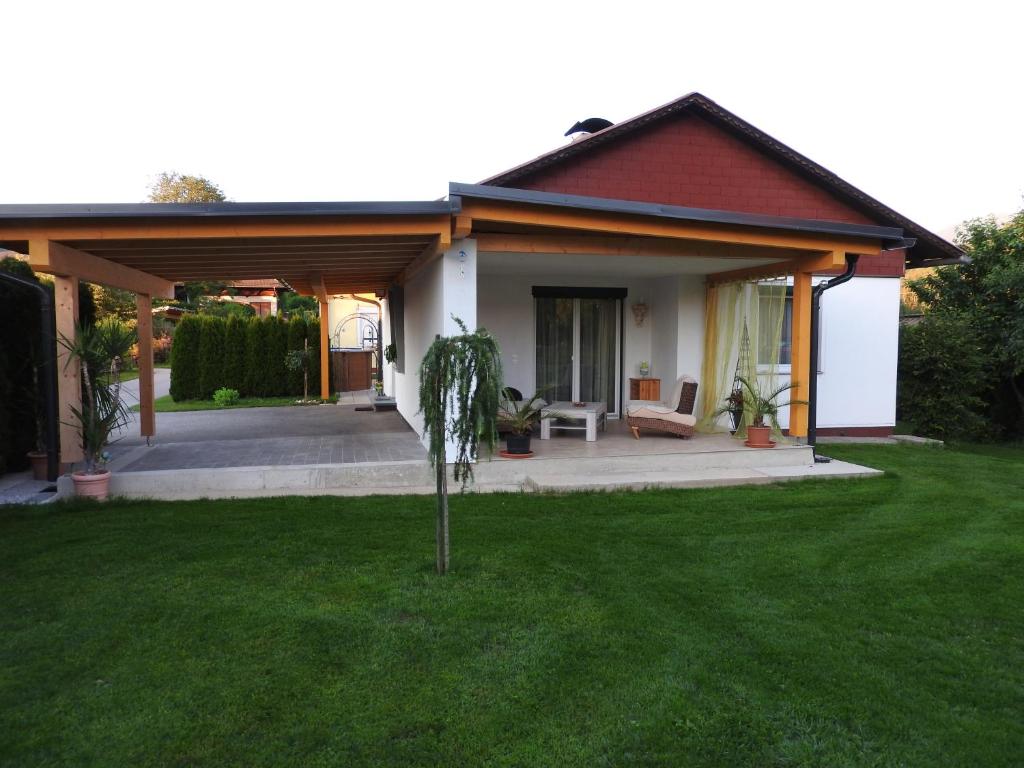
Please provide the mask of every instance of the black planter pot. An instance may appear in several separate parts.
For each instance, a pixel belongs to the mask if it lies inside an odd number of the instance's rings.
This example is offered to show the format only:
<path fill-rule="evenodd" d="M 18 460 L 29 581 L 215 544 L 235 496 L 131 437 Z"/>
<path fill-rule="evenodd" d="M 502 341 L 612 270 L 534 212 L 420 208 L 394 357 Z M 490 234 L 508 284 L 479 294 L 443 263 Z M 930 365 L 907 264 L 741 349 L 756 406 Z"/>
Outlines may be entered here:
<path fill-rule="evenodd" d="M 732 424 L 731 432 L 734 433 L 739 429 L 739 427 L 742 422 L 743 408 L 738 409 L 731 409 L 729 412 Z"/>
<path fill-rule="evenodd" d="M 531 435 L 527 434 L 523 435 L 509 434 L 506 439 L 506 451 L 511 454 L 527 454 L 531 452 Z"/>

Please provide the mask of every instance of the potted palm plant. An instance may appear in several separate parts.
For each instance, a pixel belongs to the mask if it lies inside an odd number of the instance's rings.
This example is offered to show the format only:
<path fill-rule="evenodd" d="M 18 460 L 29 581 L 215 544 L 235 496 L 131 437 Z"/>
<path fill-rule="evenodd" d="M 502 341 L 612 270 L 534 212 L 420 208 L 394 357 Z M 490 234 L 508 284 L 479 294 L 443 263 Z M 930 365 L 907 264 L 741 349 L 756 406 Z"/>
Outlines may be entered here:
<path fill-rule="evenodd" d="M 742 403 L 744 420 L 748 421 L 746 445 L 753 448 L 771 448 L 776 444 L 770 439 L 772 430 L 779 431 L 778 414 L 779 409 L 794 404 L 806 404 L 801 400 L 789 400 L 778 402 L 779 398 L 786 392 L 794 388 L 796 384 L 791 382 L 781 385 L 770 391 L 762 390 L 760 383 L 756 378 L 752 381 L 739 376 L 737 380 L 741 385 L 739 402 Z M 731 412 L 735 407 L 734 392 L 728 399 L 726 405 L 717 411 L 715 415 Z"/>
<path fill-rule="evenodd" d="M 507 389 L 497 415 L 499 430 L 506 433 L 506 450 L 503 455 L 518 457 L 532 457 L 531 444 L 532 432 L 542 417 L 542 410 L 547 404 L 541 397 L 541 393 L 537 392 L 528 400 L 521 401 L 511 398 Z"/>
<path fill-rule="evenodd" d="M 122 360 L 135 342 L 135 332 L 116 318 L 108 318 L 94 326 L 77 327 L 74 340 L 62 336 L 61 343 L 70 353 L 69 360 L 74 359 L 80 363 L 82 386 L 81 408 L 72 408 L 75 427 L 78 431 L 84 456 L 84 470 L 71 473 L 77 494 L 104 500 L 108 497 L 110 472 L 104 467 L 110 455 L 106 450 L 112 435 L 131 419 L 130 411 L 122 399 L 120 375 Z"/>

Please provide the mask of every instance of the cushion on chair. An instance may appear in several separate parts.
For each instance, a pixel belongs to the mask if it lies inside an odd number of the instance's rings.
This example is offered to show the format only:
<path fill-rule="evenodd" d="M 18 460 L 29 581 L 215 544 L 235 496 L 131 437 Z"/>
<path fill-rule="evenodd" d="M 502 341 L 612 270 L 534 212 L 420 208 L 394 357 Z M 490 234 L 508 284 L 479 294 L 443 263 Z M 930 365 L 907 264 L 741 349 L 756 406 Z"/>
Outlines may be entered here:
<path fill-rule="evenodd" d="M 690 426 L 696 425 L 696 419 L 693 415 L 677 413 L 674 409 L 663 406 L 658 406 L 642 405 L 644 406 L 630 407 L 627 411 L 628 417 L 657 419 Z"/>

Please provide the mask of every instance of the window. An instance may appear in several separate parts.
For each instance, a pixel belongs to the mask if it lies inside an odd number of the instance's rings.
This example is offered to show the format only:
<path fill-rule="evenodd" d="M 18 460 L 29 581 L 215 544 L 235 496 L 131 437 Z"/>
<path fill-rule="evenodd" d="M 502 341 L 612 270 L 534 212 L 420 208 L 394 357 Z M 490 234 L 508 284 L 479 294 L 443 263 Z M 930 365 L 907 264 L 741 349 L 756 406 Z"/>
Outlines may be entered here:
<path fill-rule="evenodd" d="M 772 321 L 771 315 L 775 310 L 775 302 L 777 302 L 777 293 L 773 298 L 771 286 L 766 286 L 760 291 L 759 302 L 759 316 L 761 320 L 758 327 L 757 354 L 758 366 L 769 366 L 774 358 L 772 347 L 775 325 Z M 792 287 L 787 287 L 783 310 L 778 352 L 778 366 L 791 366 L 792 312 Z"/>
<path fill-rule="evenodd" d="M 778 352 L 778 367 L 783 370 L 790 369 L 792 362 L 793 288 L 789 285 L 786 290 Z M 770 321 L 759 323 L 757 354 L 758 367 L 768 368 L 772 359 L 771 348 L 773 327 Z M 822 308 L 824 297 L 819 300 L 817 324 L 819 341 L 817 372 L 822 374 L 823 344 L 823 315 Z M 759 298 L 759 315 L 762 319 L 770 316 L 772 309 L 772 298 L 768 290 L 763 290 Z"/>

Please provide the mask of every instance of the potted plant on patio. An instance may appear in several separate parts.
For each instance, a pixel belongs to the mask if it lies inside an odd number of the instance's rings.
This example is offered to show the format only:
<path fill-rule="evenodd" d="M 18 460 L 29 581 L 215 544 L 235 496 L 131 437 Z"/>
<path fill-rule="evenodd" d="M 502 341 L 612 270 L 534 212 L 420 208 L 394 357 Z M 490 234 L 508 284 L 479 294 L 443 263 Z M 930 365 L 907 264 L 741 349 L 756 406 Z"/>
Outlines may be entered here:
<path fill-rule="evenodd" d="M 535 393 L 529 400 L 519 401 L 511 398 L 507 389 L 503 393 L 504 397 L 498 413 L 499 429 L 507 434 L 506 441 L 506 450 L 501 454 L 510 457 L 524 458 L 532 456 L 531 445 L 532 432 L 542 417 L 542 409 L 548 404 L 541 397 L 541 392 Z"/>
<path fill-rule="evenodd" d="M 743 392 L 742 388 L 734 388 L 726 399 L 726 410 L 730 415 L 731 424 L 732 426 L 730 431 L 733 435 L 739 429 L 742 423 L 743 411 Z"/>
<path fill-rule="evenodd" d="M 61 343 L 70 353 L 68 360 L 76 359 L 80 364 L 82 387 L 82 400 L 80 408 L 71 407 L 84 455 L 84 470 L 72 473 L 76 494 L 106 500 L 109 489 L 110 471 L 104 468 L 110 454 L 106 450 L 113 433 L 129 422 L 131 415 L 122 398 L 120 374 L 123 356 L 127 355 L 135 339 L 135 332 L 123 323 L 111 317 L 90 327 L 77 326 L 74 340 L 61 337 Z"/>
<path fill-rule="evenodd" d="M 770 439 L 772 430 L 780 431 L 777 417 L 779 409 L 793 404 L 806 404 L 801 400 L 788 400 L 784 402 L 777 402 L 782 394 L 794 388 L 796 384 L 791 382 L 781 385 L 770 391 L 762 390 L 758 379 L 751 381 L 743 377 L 737 379 L 741 386 L 740 394 L 744 414 L 749 420 L 745 445 L 754 448 L 772 448 L 776 443 Z M 732 394 L 724 405 L 715 415 L 731 412 L 734 406 Z"/>

